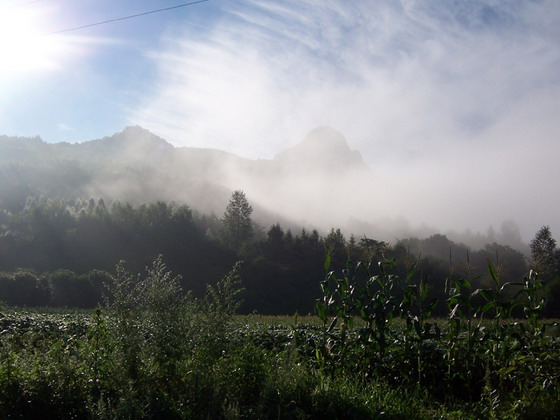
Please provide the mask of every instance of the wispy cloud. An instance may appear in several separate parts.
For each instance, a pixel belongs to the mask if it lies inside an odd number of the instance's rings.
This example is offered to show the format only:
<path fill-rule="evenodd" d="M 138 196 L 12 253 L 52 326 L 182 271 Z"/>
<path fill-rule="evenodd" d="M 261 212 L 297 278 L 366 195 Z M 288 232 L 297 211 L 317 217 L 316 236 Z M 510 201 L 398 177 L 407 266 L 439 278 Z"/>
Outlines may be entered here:
<path fill-rule="evenodd" d="M 560 150 L 557 145 L 560 123 L 555 113 L 560 104 L 560 11 L 554 0 L 505 2 L 486 0 L 463 2 L 402 0 L 369 2 L 353 1 L 290 0 L 273 2 L 257 1 L 224 2 L 224 15 L 209 25 L 208 33 L 196 35 L 187 32 L 164 41 L 165 49 L 154 56 L 159 65 L 159 79 L 151 95 L 130 118 L 180 145 L 221 148 L 250 157 L 269 157 L 300 140 L 310 128 L 328 123 L 341 131 L 381 178 L 366 185 L 391 197 L 391 201 L 377 206 L 379 211 L 403 215 L 416 223 L 425 222 L 445 228 L 470 226 L 481 230 L 506 218 L 518 220 L 526 236 L 544 223 L 560 225 L 554 210 L 559 203 L 548 188 L 560 175 L 555 162 Z M 528 202 L 542 204 L 528 213 Z"/>
<path fill-rule="evenodd" d="M 58 123 L 57 126 L 58 129 L 62 131 L 74 131 L 74 129 L 67 125 L 63 123 Z"/>

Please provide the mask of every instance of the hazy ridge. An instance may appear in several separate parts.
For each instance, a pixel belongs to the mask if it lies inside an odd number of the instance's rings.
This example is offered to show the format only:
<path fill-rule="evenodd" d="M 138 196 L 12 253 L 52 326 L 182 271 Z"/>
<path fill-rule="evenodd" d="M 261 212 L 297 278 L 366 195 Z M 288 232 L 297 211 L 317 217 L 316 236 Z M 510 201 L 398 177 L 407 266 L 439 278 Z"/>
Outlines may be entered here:
<path fill-rule="evenodd" d="M 228 152 L 209 148 L 177 147 L 140 126 L 133 126 L 111 136 L 76 144 L 43 142 L 39 137 L 28 138 L 0 136 L 0 169 L 5 181 L 0 188 L 0 204 L 7 209 L 21 207 L 29 195 L 63 198 L 103 198 L 108 201 L 117 200 L 139 203 L 159 200 L 183 203 L 200 212 L 221 215 L 233 190 L 243 189 L 255 209 L 254 219 L 265 228 L 279 222 L 286 228 L 316 228 L 324 232 L 333 227 L 339 227 L 348 234 L 365 235 L 392 242 L 410 236 L 424 237 L 437 232 L 437 227 L 413 226 L 404 218 L 380 212 L 375 190 L 387 180 L 379 179 L 376 171 L 365 164 L 359 151 L 351 150 L 344 136 L 332 127 L 319 127 L 309 132 L 301 142 L 284 150 L 271 159 L 247 159 Z M 507 221 L 496 233 L 446 232 L 452 239 L 477 248 L 495 241 L 507 244 L 522 251 L 526 250 L 515 224 Z"/>

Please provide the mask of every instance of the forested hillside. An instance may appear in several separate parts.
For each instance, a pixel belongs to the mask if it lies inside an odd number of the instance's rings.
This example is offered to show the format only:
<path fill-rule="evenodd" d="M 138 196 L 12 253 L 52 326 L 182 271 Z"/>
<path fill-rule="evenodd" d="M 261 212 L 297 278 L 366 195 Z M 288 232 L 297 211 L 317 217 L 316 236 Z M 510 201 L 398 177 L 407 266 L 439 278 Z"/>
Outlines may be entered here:
<path fill-rule="evenodd" d="M 546 315 L 557 315 L 559 259 L 555 241 L 548 230 L 548 245 L 540 250 L 533 247 L 531 258 L 498 241 L 509 236 L 519 243 L 514 224 L 499 234 L 477 235 L 476 242 L 485 246 L 473 248 L 442 234 L 415 237 L 412 233 L 389 242 L 383 234 L 389 227 L 372 232 L 370 223 L 354 219 L 354 235 L 334 223 L 320 230 L 313 223 L 317 211 L 328 219 L 330 211 L 344 213 L 347 199 L 354 191 L 333 188 L 349 174 L 370 174 L 358 151 L 351 151 L 341 134 L 328 127 L 315 129 L 299 144 L 286 150 L 271 160 L 253 161 L 215 150 L 186 148 L 176 148 L 141 127 L 130 127 L 112 136 L 79 144 L 47 144 L 39 138 L 0 137 L 0 272 L 0 300 L 11 305 L 93 307 L 101 301 L 104 287 L 119 260 L 124 260 L 131 270 L 139 272 L 160 254 L 174 272 L 182 275 L 183 289 L 202 296 L 206 287 L 224 276 L 237 261 L 242 261 L 241 272 L 245 289 L 242 311 L 281 314 L 314 312 L 314 302 L 320 293 L 319 283 L 325 276 L 324 261 L 328 253 L 333 269 L 343 269 L 349 260 L 375 263 L 394 259 L 393 272 L 405 278 L 413 271 L 412 281 L 429 285 L 429 296 L 437 301 L 434 314 L 444 310 L 446 278 L 467 278 L 477 287 L 487 287 L 492 283 L 487 269 L 490 262 L 503 282 L 520 282 L 531 268 L 537 268 L 547 283 L 549 302 Z M 310 218 L 307 222 L 289 217 L 296 207 Z M 233 186 L 236 182 L 248 187 L 253 194 Z M 308 191 L 307 181 L 316 186 L 317 191 Z M 540 263 L 545 253 L 548 263 L 544 266 Z"/>
<path fill-rule="evenodd" d="M 68 199 L 102 198 L 107 201 L 123 201 L 140 204 L 156 201 L 172 201 L 185 204 L 202 213 L 222 212 L 232 191 L 241 188 L 253 197 L 254 218 L 265 226 L 280 221 L 293 227 L 300 225 L 301 206 L 307 204 L 308 210 L 323 203 L 323 199 L 309 200 L 314 187 L 316 197 L 325 197 L 324 191 L 336 190 L 336 183 L 344 183 L 348 176 L 368 174 L 370 170 L 365 166 L 358 151 L 351 151 L 342 135 L 331 128 L 323 127 L 312 131 L 298 146 L 286 150 L 273 159 L 250 160 L 220 150 L 185 147 L 177 148 L 145 129 L 135 126 L 105 138 L 73 144 L 63 143 L 46 144 L 39 137 L 31 138 L 0 136 L 0 175 L 3 181 L 0 187 L 0 207 L 15 210 L 22 209 L 28 196 Z M 308 220 L 304 224 L 317 226 L 319 220 Z M 306 183 L 299 182 L 302 177 L 306 178 Z"/>
<path fill-rule="evenodd" d="M 251 220 L 251 205 L 246 215 L 252 228 L 232 240 L 231 230 L 236 221 L 221 216 L 199 214 L 184 205 L 158 202 L 136 205 L 117 201 L 108 204 L 101 200 L 70 201 L 30 198 L 21 211 L 2 210 L 0 214 L 0 281 L 0 297 L 7 305 L 93 307 L 101 301 L 104 287 L 118 262 L 123 259 L 131 270 L 140 271 L 160 254 L 173 271 L 183 276 L 183 290 L 191 290 L 197 295 L 203 294 L 207 284 L 213 284 L 232 268 L 236 261 L 242 260 L 241 272 L 245 289 L 242 311 L 277 314 L 304 313 L 313 312 L 313 305 L 320 292 L 319 285 L 325 274 L 324 262 L 327 251 L 331 256 L 331 268 L 342 269 L 348 260 L 377 262 L 383 259 L 395 259 L 393 271 L 404 277 L 415 269 L 414 281 L 430 284 L 430 296 L 440 299 L 438 308 L 443 309 L 446 278 L 468 278 L 478 287 L 487 287 L 491 283 L 487 265 L 491 263 L 503 281 L 520 282 L 529 267 L 523 255 L 509 247 L 493 243 L 480 250 L 472 250 L 441 235 L 434 235 L 425 239 L 410 238 L 391 244 L 365 237 L 345 237 L 339 229 L 332 229 L 326 236 L 314 231 L 293 232 L 276 223 L 265 230 Z M 557 275 L 557 260 L 552 260 L 547 269 L 547 275 L 553 286 Z M 554 315 L 557 308 L 551 304 L 547 314 Z M 241 192 L 234 200 L 247 201 Z"/>
<path fill-rule="evenodd" d="M 25 205 L 28 197 L 42 197 L 66 200 L 102 199 L 108 202 L 119 201 L 139 205 L 156 201 L 176 202 L 204 214 L 221 214 L 234 190 L 241 189 L 250 197 L 254 220 L 264 227 L 278 223 L 293 231 L 317 229 L 326 232 L 335 226 L 358 237 L 365 235 L 394 243 L 395 238 L 426 237 L 443 231 L 432 226 L 414 225 L 394 212 L 393 201 L 403 202 L 402 192 L 395 188 L 387 196 L 379 195 L 379 188 L 391 182 L 365 164 L 359 152 L 351 149 L 343 135 L 331 127 L 319 127 L 309 132 L 303 140 L 277 154 L 274 158 L 252 160 L 219 150 L 189 147 L 175 147 L 165 140 L 138 126 L 134 126 L 108 137 L 74 144 L 64 143 L 46 143 L 38 137 L 33 138 L 0 136 L 0 208 L 19 212 Z M 492 226 L 481 232 L 459 227 L 444 232 L 451 239 L 477 249 L 495 241 L 528 254 L 528 245 L 522 239 L 515 221 L 505 220 L 496 229 Z"/>

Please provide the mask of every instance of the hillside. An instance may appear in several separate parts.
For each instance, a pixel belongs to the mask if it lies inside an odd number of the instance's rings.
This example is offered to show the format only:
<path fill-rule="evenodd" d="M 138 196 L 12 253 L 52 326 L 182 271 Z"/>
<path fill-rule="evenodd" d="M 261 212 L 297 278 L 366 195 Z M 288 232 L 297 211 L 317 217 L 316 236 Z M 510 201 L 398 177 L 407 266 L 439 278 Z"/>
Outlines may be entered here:
<path fill-rule="evenodd" d="M 232 191 L 238 188 L 246 191 L 254 206 L 256 220 L 266 225 L 282 220 L 290 225 L 289 219 L 306 224 L 314 224 L 301 216 L 301 208 L 323 213 L 324 202 L 318 199 L 334 191 L 333 182 L 358 173 L 370 173 L 358 151 L 351 151 L 344 137 L 333 128 L 320 127 L 312 131 L 298 144 L 280 153 L 272 160 L 252 160 L 219 150 L 187 147 L 176 147 L 145 129 L 135 126 L 104 138 L 75 144 L 63 143 L 47 143 L 38 138 L 0 137 L 0 173 L 4 181 L 0 187 L 0 206 L 10 209 L 22 208 L 28 195 L 64 198 L 103 198 L 108 201 L 117 200 L 139 203 L 160 200 L 184 203 L 201 212 L 221 214 Z"/>

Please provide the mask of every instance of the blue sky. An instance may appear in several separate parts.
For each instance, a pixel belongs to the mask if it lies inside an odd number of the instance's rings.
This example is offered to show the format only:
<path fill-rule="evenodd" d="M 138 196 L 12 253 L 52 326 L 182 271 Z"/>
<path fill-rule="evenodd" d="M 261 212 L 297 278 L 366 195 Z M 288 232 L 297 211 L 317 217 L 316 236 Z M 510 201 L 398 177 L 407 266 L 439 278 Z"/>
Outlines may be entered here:
<path fill-rule="evenodd" d="M 208 16 L 216 13 L 214 4 L 209 2 L 136 18 L 65 33 L 42 36 L 57 31 L 176 5 L 186 2 L 171 0 L 118 0 L 45 0 L 33 2 L 26 0 L 0 0 L 0 22 L 13 16 L 23 24 L 31 26 L 35 36 L 32 43 L 53 45 L 45 59 L 53 63 L 33 63 L 33 56 L 25 67 L 12 66 L 14 71 L 0 71 L 0 133 L 14 135 L 39 135 L 47 141 L 81 141 L 109 135 L 132 123 L 130 112 L 150 91 L 155 79 L 157 64 L 149 54 L 159 49 L 162 36 L 174 28 L 199 25 L 208 20 Z M 0 32 L 5 41 L 0 43 L 0 52 L 4 43 L 15 43 L 7 38 L 26 36 L 25 29 L 14 28 L 11 34 Z M 0 58 L 4 65 L 19 58 L 4 54 Z M 30 51 L 30 55 L 41 55 L 36 51 Z"/>
<path fill-rule="evenodd" d="M 139 124 L 178 146 L 214 147 L 252 158 L 268 158 L 296 143 L 313 127 L 329 124 L 343 133 L 353 149 L 359 149 L 380 181 L 369 195 L 384 196 L 379 210 L 403 216 L 414 222 L 449 227 L 469 226 L 482 231 L 506 218 L 518 222 L 526 238 L 546 223 L 559 230 L 560 194 L 556 194 L 559 179 L 560 133 L 560 9 L 556 0 L 483 0 L 461 1 L 439 0 L 336 0 L 230 1 L 212 0 L 192 6 L 78 31 L 40 37 L 41 51 L 30 49 L 25 66 L 5 65 L 17 60 L 4 52 L 0 81 L 0 135 L 39 135 L 47 141 L 82 141 L 110 135 L 128 125 Z M 27 4 L 28 0 L 2 0 L 0 16 L 19 11 L 26 17 L 10 20 L 24 26 L 25 19 L 32 19 L 34 31 L 45 33 L 183 3 L 176 0 L 44 0 Z M 0 39 L 24 37 L 16 28 L 0 33 Z M 0 50 L 14 43 L 0 41 Z"/>

